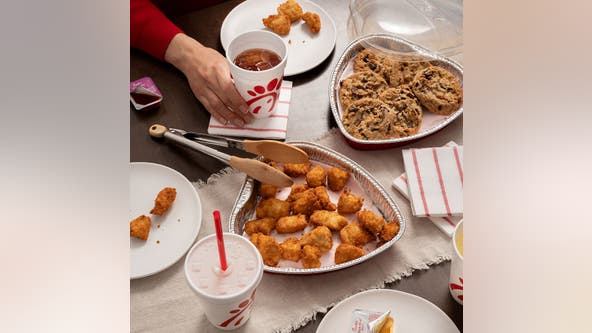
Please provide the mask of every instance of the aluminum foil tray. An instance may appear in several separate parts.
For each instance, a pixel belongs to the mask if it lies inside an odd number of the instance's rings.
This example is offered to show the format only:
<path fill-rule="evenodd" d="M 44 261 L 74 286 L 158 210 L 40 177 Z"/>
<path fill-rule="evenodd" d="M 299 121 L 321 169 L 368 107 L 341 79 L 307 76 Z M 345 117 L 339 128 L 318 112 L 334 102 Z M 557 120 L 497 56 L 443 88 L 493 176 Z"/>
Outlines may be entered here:
<path fill-rule="evenodd" d="M 366 196 L 371 199 L 374 205 L 382 214 L 386 221 L 398 219 L 400 226 L 400 231 L 393 239 L 372 251 L 367 252 L 364 256 L 351 261 L 339 264 L 308 269 L 304 268 L 282 267 L 273 267 L 265 265 L 264 269 L 268 272 L 286 274 L 312 274 L 323 273 L 343 269 L 363 262 L 377 255 L 390 247 L 401 238 L 406 228 L 406 222 L 401 214 L 397 205 L 377 180 L 358 164 L 350 159 L 328 148 L 317 144 L 306 142 L 289 142 L 290 144 L 302 149 L 308 154 L 310 160 L 341 168 L 349 171 L 351 175 L 365 191 Z M 258 182 L 247 176 L 233 207 L 229 222 L 229 232 L 243 235 L 245 223 L 253 218 L 256 206 L 261 198 L 256 190 Z"/>
<path fill-rule="evenodd" d="M 424 120 L 418 133 L 407 137 L 378 140 L 364 140 L 354 137 L 347 132 L 342 123 L 342 110 L 339 95 L 340 82 L 352 73 L 352 66 L 353 60 L 358 53 L 366 48 L 374 49 L 391 54 L 394 59 L 414 57 L 419 58 L 423 61 L 429 61 L 433 64 L 444 68 L 451 72 L 459 81 L 462 89 L 463 85 L 463 70 L 461 66 L 452 60 L 399 37 L 387 34 L 377 34 L 360 37 L 348 45 L 339 60 L 332 74 L 329 89 L 329 97 L 332 113 L 342 134 L 350 145 L 355 148 L 364 150 L 388 148 L 408 144 L 435 133 L 445 127 L 461 115 L 463 111 L 463 106 L 449 116 L 438 116 L 424 110 Z"/>

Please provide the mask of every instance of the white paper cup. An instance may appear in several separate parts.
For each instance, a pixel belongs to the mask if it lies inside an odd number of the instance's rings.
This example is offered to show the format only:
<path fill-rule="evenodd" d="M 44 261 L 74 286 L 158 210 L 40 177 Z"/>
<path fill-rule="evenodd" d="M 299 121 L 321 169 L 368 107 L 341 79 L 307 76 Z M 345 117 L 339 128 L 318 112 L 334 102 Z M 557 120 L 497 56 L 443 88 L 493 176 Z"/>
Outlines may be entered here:
<path fill-rule="evenodd" d="M 224 238 L 228 267 L 227 271 L 217 275 L 218 279 L 206 281 L 208 276 L 212 273 L 219 272 L 219 264 L 216 235 L 214 234 L 205 237 L 199 241 L 191 248 L 186 257 L 184 269 L 186 280 L 199 299 L 206 316 L 212 325 L 221 330 L 232 330 L 243 326 L 249 319 L 253 306 L 256 289 L 261 281 L 263 274 L 263 263 L 262 258 L 256 247 L 247 239 L 236 234 L 224 233 Z M 232 285 L 231 292 L 222 293 L 218 291 Z"/>
<path fill-rule="evenodd" d="M 266 118 L 272 115 L 279 97 L 284 71 L 287 61 L 287 47 L 283 39 L 273 33 L 262 30 L 254 30 L 242 34 L 233 39 L 228 46 L 227 57 L 235 86 L 240 94 L 245 100 L 249 106 L 249 110 L 255 118 Z M 241 68 L 234 64 L 234 58 L 243 51 L 254 48 L 266 49 L 277 53 L 281 58 L 280 63 L 271 69 L 260 71 L 251 71 Z"/>
<path fill-rule="evenodd" d="M 457 245 L 457 241 L 462 242 L 464 238 L 463 225 L 463 221 L 460 221 L 457 225 L 454 233 L 452 237 L 453 252 L 452 256 L 451 265 L 450 277 L 449 284 L 449 288 L 451 295 L 459 304 L 463 305 L 463 286 L 464 282 L 463 275 L 463 255 L 461 254 Z"/>

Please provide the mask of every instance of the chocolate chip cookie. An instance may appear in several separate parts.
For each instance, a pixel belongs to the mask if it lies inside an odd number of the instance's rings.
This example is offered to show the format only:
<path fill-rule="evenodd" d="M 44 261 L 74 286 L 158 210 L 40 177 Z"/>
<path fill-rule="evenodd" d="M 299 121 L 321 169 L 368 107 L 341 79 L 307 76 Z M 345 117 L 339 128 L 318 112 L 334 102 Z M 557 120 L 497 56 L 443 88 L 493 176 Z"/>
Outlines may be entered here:
<path fill-rule="evenodd" d="M 340 84 L 339 94 L 343 109 L 347 109 L 350 103 L 363 98 L 376 98 L 384 89 L 388 88 L 386 81 L 379 75 L 371 71 L 365 71 L 356 73 L 343 80 Z"/>
<path fill-rule="evenodd" d="M 460 108 L 463 97 L 463 93 L 458 80 L 448 71 L 443 68 L 435 66 L 431 66 L 418 72 L 411 86 L 413 92 L 417 97 L 423 107 L 434 113 L 442 115 L 449 115 Z"/>
<path fill-rule="evenodd" d="M 390 138 L 393 127 L 394 113 L 392 109 L 385 103 L 375 98 L 363 98 L 353 102 L 348 106 L 343 115 L 342 120 L 344 126 L 348 133 L 357 138 L 367 140 L 377 140 Z"/>
<path fill-rule="evenodd" d="M 407 59 L 401 60 L 403 59 L 391 60 L 389 63 L 389 68 L 385 71 L 385 75 L 386 79 L 389 83 L 389 87 L 396 87 L 401 85 L 410 84 L 413 80 L 418 72 L 432 65 L 428 62 L 424 61 L 418 61 L 417 59 L 409 58 L 407 62 Z"/>
<path fill-rule="evenodd" d="M 382 56 L 368 49 L 364 49 L 355 57 L 353 67 L 355 72 L 371 71 L 381 76 L 385 76 L 385 71 L 391 68 L 387 65 L 388 61 Z"/>
<path fill-rule="evenodd" d="M 423 112 L 419 101 L 408 86 L 402 86 L 395 88 L 390 88 L 386 90 L 379 95 L 379 99 L 389 106 L 393 110 L 394 114 L 393 125 L 389 134 L 393 137 L 406 137 L 417 133 L 420 129 L 423 117 Z"/>
<path fill-rule="evenodd" d="M 419 107 L 420 105 L 419 101 L 409 85 L 403 85 L 393 88 L 389 88 L 385 90 L 377 98 L 390 105 L 396 101 L 401 100 L 409 100 L 416 103 Z"/>

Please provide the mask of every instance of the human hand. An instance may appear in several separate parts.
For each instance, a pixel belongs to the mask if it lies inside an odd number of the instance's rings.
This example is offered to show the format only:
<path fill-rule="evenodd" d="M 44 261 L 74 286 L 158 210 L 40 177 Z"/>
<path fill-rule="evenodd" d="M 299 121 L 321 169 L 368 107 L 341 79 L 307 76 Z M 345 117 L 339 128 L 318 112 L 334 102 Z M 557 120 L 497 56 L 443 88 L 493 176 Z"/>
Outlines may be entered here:
<path fill-rule="evenodd" d="M 225 57 L 215 50 L 205 47 L 192 38 L 184 34 L 177 34 L 171 41 L 165 55 L 165 60 L 172 64 L 184 73 L 193 93 L 208 111 L 219 121 L 224 124 L 231 123 L 239 127 L 252 122 L 253 116 L 249 113 L 247 104 L 237 91 L 232 81 L 229 67 Z"/>

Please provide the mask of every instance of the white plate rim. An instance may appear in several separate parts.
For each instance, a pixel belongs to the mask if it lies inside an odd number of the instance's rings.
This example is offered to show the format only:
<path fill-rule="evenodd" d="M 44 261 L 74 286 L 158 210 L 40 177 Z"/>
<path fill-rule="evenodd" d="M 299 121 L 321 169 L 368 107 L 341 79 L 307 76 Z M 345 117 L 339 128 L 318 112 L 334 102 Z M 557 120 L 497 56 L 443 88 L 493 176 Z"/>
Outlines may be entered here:
<path fill-rule="evenodd" d="M 324 57 L 312 65 L 306 66 L 307 68 L 291 72 L 285 72 L 284 75 L 286 77 L 301 74 L 315 68 L 328 58 L 331 54 L 335 48 L 337 36 L 337 30 L 336 25 L 332 17 L 321 7 L 317 4 L 313 2 L 306 0 L 299 0 L 298 3 L 305 3 L 311 6 L 317 11 L 322 12 L 329 20 L 331 24 L 332 32 L 332 40 L 331 44 L 332 46 Z M 232 15 L 236 15 L 235 11 L 239 11 L 241 7 L 249 5 L 256 0 L 246 0 L 235 7 L 228 13 L 223 22 L 220 29 L 219 39 L 223 49 L 226 53 L 226 46 L 223 40 L 223 32 L 226 28 L 228 19 Z"/>
<path fill-rule="evenodd" d="M 444 311 L 431 302 L 419 296 L 409 293 L 397 290 L 391 289 L 372 289 L 363 291 L 348 297 L 344 299 L 338 303 L 329 311 L 325 315 L 319 324 L 317 328 L 316 333 L 323 333 L 323 325 L 328 325 L 326 320 L 333 312 L 333 315 L 343 307 L 349 303 L 359 297 L 363 297 L 370 294 L 376 294 L 389 293 L 396 294 L 403 297 L 408 297 L 413 298 L 427 305 L 434 310 L 440 315 L 447 319 L 456 329 L 460 333 L 456 325 Z"/>
<path fill-rule="evenodd" d="M 144 166 L 160 168 L 178 176 L 187 183 L 192 190 L 191 192 L 193 193 L 195 202 L 197 203 L 198 219 L 198 223 L 195 224 L 195 234 L 192 240 L 176 259 L 169 263 L 162 266 L 158 269 L 153 271 L 141 274 L 133 275 L 130 266 L 130 280 L 138 279 L 146 277 L 157 274 L 167 269 L 179 261 L 187 252 L 195 242 L 201 228 L 203 213 L 201 201 L 196 189 L 186 177 L 176 170 L 164 165 L 156 163 L 148 162 L 130 162 L 130 175 L 132 171 L 132 167 L 136 165 L 140 166 L 142 165 Z"/>

